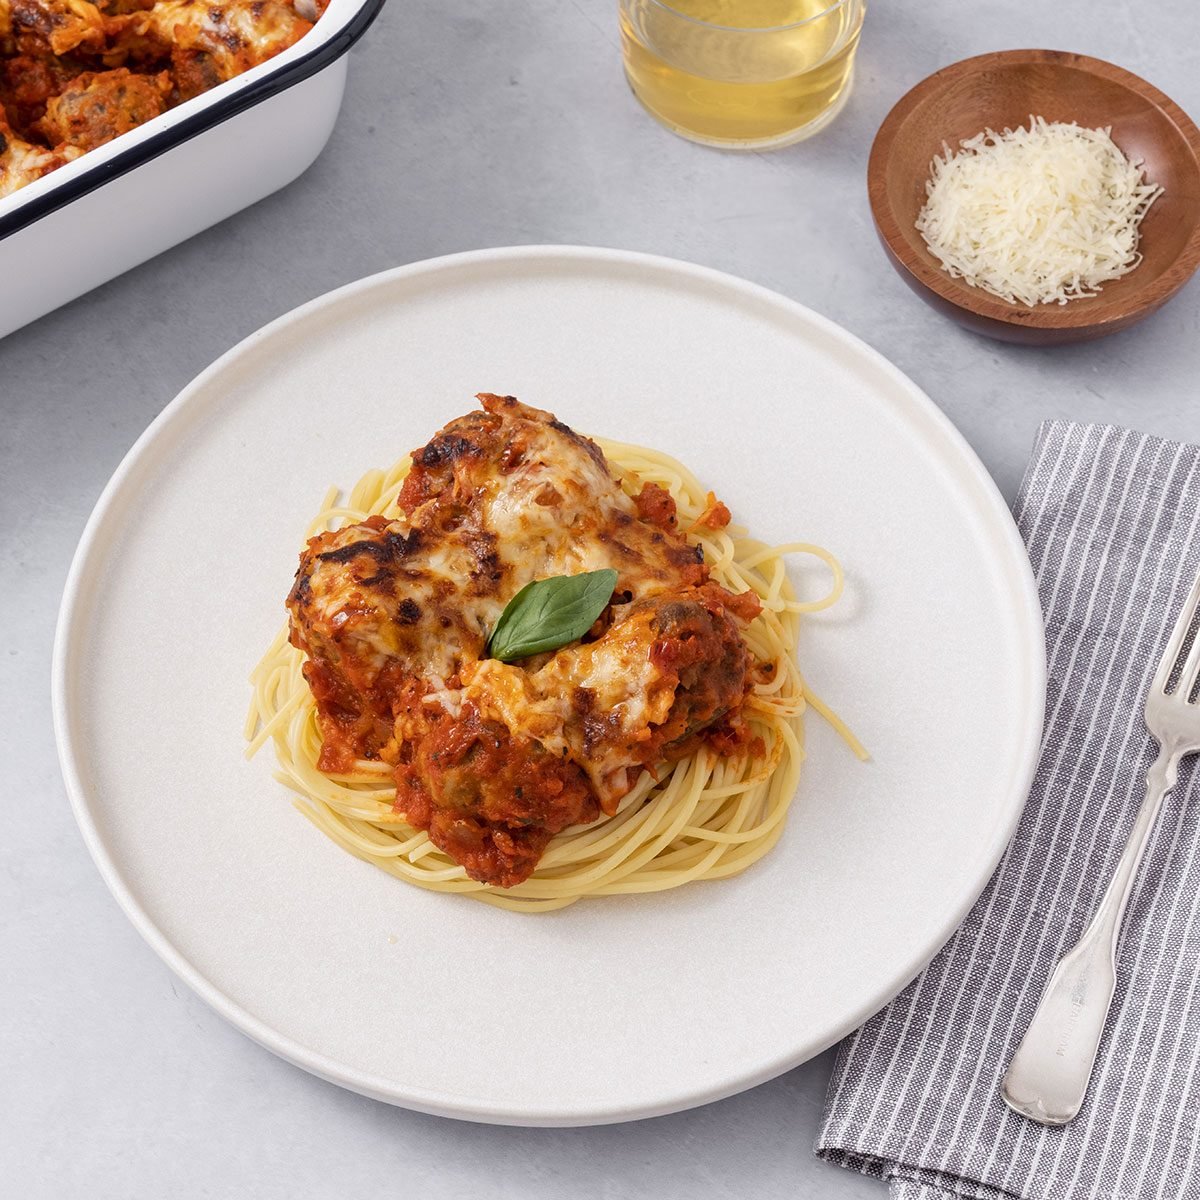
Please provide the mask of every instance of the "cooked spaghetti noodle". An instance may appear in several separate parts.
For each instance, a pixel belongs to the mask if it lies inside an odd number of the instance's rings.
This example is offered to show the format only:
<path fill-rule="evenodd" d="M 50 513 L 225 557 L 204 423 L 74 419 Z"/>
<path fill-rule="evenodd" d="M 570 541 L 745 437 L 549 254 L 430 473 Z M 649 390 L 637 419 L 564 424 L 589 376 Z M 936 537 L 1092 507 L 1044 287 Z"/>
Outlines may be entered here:
<path fill-rule="evenodd" d="M 757 663 L 772 665 L 750 691 L 742 711 L 755 745 L 725 756 L 704 745 L 677 761 L 642 773 L 613 815 L 567 829 L 553 837 L 529 879 L 507 889 L 480 882 L 395 811 L 396 788 L 391 765 L 360 758 L 348 772 L 328 773 L 318 768 L 323 739 L 313 695 L 302 671 L 305 655 L 289 644 L 287 627 L 281 630 L 252 674 L 253 697 L 245 729 L 250 756 L 271 740 L 278 760 L 277 778 L 298 795 L 297 808 L 340 847 L 408 882 L 431 890 L 466 894 L 509 910 L 542 911 L 564 907 L 583 897 L 665 890 L 694 880 L 723 878 L 739 873 L 767 853 L 779 841 L 804 758 L 802 716 L 810 702 L 832 722 L 858 756 L 866 756 L 852 734 L 809 693 L 794 658 L 801 615 L 826 608 L 837 600 L 844 584 L 840 566 L 826 550 L 804 542 L 768 547 L 734 526 L 713 529 L 704 520 L 714 499 L 685 466 L 659 451 L 596 439 L 621 477 L 621 488 L 632 498 L 649 482 L 666 489 L 676 504 L 680 531 L 701 548 L 713 579 L 734 594 L 752 590 L 763 608 L 742 633 Z M 374 516 L 404 519 L 396 500 L 413 461 L 408 456 L 386 471 L 371 470 L 342 501 L 338 489 L 330 489 L 308 530 L 308 537 Z M 826 596 L 808 601 L 798 599 L 785 568 L 788 555 L 812 555 L 827 567 L 832 580 Z"/>

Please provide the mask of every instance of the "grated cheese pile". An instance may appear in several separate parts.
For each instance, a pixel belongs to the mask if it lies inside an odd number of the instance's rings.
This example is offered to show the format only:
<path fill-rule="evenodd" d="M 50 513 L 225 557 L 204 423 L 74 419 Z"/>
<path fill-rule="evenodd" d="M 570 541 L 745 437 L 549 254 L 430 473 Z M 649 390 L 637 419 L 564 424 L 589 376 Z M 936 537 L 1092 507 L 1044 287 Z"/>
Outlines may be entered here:
<path fill-rule="evenodd" d="M 915 225 L 948 274 L 1012 302 L 1029 306 L 1097 295 L 1101 284 L 1129 273 L 1140 263 L 1138 224 L 1163 189 L 1144 180 L 1140 160 L 1131 162 L 1112 141 L 1109 129 L 1091 129 L 1031 116 L 1029 126 L 997 133 L 990 129 L 963 142 L 957 154 L 944 144 L 944 154 L 934 158 L 926 188 L 927 200 Z"/>

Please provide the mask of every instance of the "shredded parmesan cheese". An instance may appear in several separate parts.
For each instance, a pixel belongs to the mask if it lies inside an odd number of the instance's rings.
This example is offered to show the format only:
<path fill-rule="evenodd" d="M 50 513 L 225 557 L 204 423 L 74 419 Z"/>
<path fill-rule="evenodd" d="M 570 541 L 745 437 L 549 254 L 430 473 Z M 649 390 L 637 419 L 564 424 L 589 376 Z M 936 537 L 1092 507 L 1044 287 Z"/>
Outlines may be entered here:
<path fill-rule="evenodd" d="M 963 142 L 957 154 L 944 144 L 943 155 L 934 157 L 926 187 L 927 200 L 915 224 L 931 251 L 949 274 L 1011 302 L 1029 306 L 1095 296 L 1103 283 L 1125 276 L 1139 264 L 1139 223 L 1163 189 L 1144 180 L 1141 160 L 1130 161 L 1112 141 L 1109 128 L 1092 129 L 1031 116 L 1029 126 L 997 134 L 991 128 Z"/>

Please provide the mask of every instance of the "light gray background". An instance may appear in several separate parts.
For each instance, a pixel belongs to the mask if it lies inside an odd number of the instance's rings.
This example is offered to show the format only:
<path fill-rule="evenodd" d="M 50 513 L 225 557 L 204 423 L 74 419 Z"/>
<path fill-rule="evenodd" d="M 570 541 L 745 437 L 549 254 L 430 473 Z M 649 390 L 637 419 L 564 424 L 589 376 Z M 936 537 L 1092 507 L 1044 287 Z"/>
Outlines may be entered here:
<path fill-rule="evenodd" d="M 811 1156 L 831 1055 L 739 1097 L 679 1116 L 596 1130 L 506 1130 L 409 1114 L 342 1091 L 279 1061 L 225 1025 L 170 976 L 119 913 L 87 856 L 69 813 L 55 758 L 48 702 L 49 659 L 58 598 L 76 540 L 101 487 L 135 437 L 188 379 L 236 341 L 289 308 L 368 272 L 447 252 L 512 243 L 579 242 L 664 253 L 727 270 L 780 290 L 847 326 L 908 371 L 958 424 L 1011 498 L 1039 421 L 1050 416 L 1121 423 L 1181 438 L 1200 438 L 1197 359 L 1199 285 L 1194 282 L 1147 325 L 1097 344 L 1034 351 L 999 345 L 962 332 L 924 307 L 889 269 L 873 235 L 863 182 L 870 140 L 892 102 L 929 71 L 971 54 L 1023 45 L 1071 49 L 1114 60 L 1145 76 L 1200 115 L 1200 76 L 1195 67 L 1200 18 L 1193 1 L 1030 0 L 994 6 L 957 0 L 877 0 L 867 18 L 856 91 L 838 122 L 812 142 L 766 155 L 732 155 L 696 147 L 660 130 L 631 99 L 621 75 L 614 0 L 448 0 L 420 5 L 391 0 L 354 55 L 345 106 L 327 152 L 297 184 L 0 343 L 0 624 L 4 686 L 0 698 L 0 748 L 8 781 L 0 848 L 0 1192 L 17 1197 L 319 1197 L 335 1195 L 450 1197 L 880 1197 L 881 1185 L 816 1163 Z"/>

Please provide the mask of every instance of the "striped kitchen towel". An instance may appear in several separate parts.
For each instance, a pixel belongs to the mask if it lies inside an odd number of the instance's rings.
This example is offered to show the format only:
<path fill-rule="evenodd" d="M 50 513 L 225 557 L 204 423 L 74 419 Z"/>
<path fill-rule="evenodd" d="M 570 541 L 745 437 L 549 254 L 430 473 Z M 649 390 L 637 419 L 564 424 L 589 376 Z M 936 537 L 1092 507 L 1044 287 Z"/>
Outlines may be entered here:
<path fill-rule="evenodd" d="M 1001 1102 L 998 1085 L 1056 962 L 1085 928 L 1114 869 L 1144 794 L 1144 778 L 1155 748 L 1141 718 L 1144 695 L 1171 627 L 1200 565 L 1200 449 L 1113 427 L 1052 422 L 1042 427 L 1015 509 L 1036 577 L 1045 615 L 1049 671 L 1046 725 L 1036 777 L 1016 834 L 985 891 L 958 931 L 919 978 L 841 1045 L 816 1150 L 829 1161 L 885 1179 L 898 1200 L 1200 1200 L 1200 786 L 1193 759 L 1185 759 L 1176 790 L 1163 807 L 1127 911 L 1120 946 L 1116 993 L 1085 1106 L 1074 1124 L 1051 1130 L 1013 1113 Z"/>

